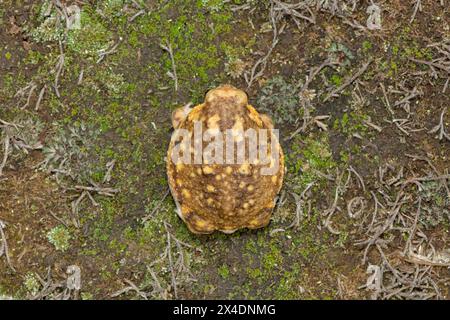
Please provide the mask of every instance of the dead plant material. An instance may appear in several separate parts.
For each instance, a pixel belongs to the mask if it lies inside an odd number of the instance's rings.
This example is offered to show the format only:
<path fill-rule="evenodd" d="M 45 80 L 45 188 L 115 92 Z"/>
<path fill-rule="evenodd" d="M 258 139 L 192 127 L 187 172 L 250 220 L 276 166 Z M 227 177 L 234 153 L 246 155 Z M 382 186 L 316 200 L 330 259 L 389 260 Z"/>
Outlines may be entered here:
<path fill-rule="evenodd" d="M 262 76 L 267 66 L 268 60 L 279 41 L 279 37 L 283 32 L 287 24 L 283 23 L 280 28 L 278 25 L 279 21 L 281 20 L 282 14 L 275 11 L 275 4 L 274 0 L 271 0 L 271 6 L 269 14 L 269 18 L 272 26 L 273 35 L 271 44 L 266 54 L 256 61 L 252 68 L 250 72 L 245 72 L 244 77 L 248 89 L 253 85 L 254 81 Z"/>
<path fill-rule="evenodd" d="M 329 100 L 333 98 L 338 97 L 341 92 L 350 85 L 363 74 L 368 68 L 371 63 L 372 63 L 373 59 L 369 59 L 366 63 L 364 63 L 362 67 L 353 75 L 349 78 L 345 80 L 343 84 L 336 88 L 332 90 L 331 91 L 325 98 L 323 102 L 327 102 Z"/>
<path fill-rule="evenodd" d="M 0 245 L 0 257 L 5 256 L 7 263 L 10 269 L 14 272 L 15 272 L 15 270 L 11 262 L 8 250 L 8 245 L 6 237 L 4 230 L 6 228 L 6 224 L 1 220 L 0 221 L 0 234 L 1 238 Z"/>
<path fill-rule="evenodd" d="M 433 134 L 437 133 L 436 139 L 441 140 L 444 138 L 450 141 L 450 134 L 446 132 L 444 122 L 444 116 L 447 110 L 447 108 L 443 108 L 443 109 L 440 115 L 439 122 L 439 123 L 428 132 L 431 134 Z"/>
<path fill-rule="evenodd" d="M 170 42 L 168 40 L 165 44 L 161 43 L 160 46 L 161 48 L 169 54 L 171 61 L 172 67 L 172 71 L 168 71 L 167 74 L 174 82 L 175 90 L 176 93 L 178 90 L 178 81 L 177 70 L 174 56 L 172 47 Z"/>

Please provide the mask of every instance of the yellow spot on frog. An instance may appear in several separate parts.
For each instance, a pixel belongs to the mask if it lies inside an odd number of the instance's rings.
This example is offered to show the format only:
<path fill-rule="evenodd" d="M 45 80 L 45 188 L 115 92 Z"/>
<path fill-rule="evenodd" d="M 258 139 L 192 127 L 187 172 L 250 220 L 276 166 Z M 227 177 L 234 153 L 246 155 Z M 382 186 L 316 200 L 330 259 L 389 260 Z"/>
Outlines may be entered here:
<path fill-rule="evenodd" d="M 186 189 L 182 189 L 182 194 L 184 198 L 190 198 L 191 196 L 190 192 Z"/>
<path fill-rule="evenodd" d="M 208 174 L 213 174 L 214 172 L 213 168 L 209 166 L 204 166 L 203 169 L 203 173 Z"/>
<path fill-rule="evenodd" d="M 239 169 L 239 173 L 243 174 L 244 175 L 249 175 L 251 173 L 250 170 L 250 165 L 247 163 L 245 163 L 241 165 Z"/>
<path fill-rule="evenodd" d="M 210 129 L 216 129 L 220 126 L 218 126 L 218 122 L 220 121 L 220 116 L 217 114 L 213 115 L 215 116 L 210 117 L 207 121 L 207 127 Z"/>

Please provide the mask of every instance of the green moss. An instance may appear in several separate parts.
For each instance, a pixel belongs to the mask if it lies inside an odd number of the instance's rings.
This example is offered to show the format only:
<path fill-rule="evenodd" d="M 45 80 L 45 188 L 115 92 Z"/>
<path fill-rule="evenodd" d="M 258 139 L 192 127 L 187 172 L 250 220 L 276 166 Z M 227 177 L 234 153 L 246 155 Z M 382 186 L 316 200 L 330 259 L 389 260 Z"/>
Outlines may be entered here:
<path fill-rule="evenodd" d="M 114 221 L 122 212 L 120 203 L 120 199 L 117 198 L 113 199 L 110 198 L 106 199 L 99 199 L 100 208 L 100 212 L 89 218 L 93 220 L 93 226 L 92 239 L 99 242 L 105 242 L 112 238 L 113 233 Z"/>
<path fill-rule="evenodd" d="M 336 119 L 333 124 L 333 129 L 341 132 L 350 137 L 354 134 L 358 134 L 364 136 L 368 131 L 367 125 L 364 125 L 364 121 L 368 119 L 367 115 L 361 113 L 356 111 L 351 111 L 353 112 L 348 112 L 344 113 L 341 119 Z"/>
<path fill-rule="evenodd" d="M 393 55 L 397 55 L 399 53 L 400 49 L 397 45 L 394 45 L 392 48 L 392 53 Z"/>
<path fill-rule="evenodd" d="M 419 59 L 432 60 L 433 58 L 432 52 L 431 52 L 430 48 L 420 48 L 416 42 L 412 42 L 410 45 L 404 48 L 402 54 L 400 55 L 404 58 L 412 57 L 413 58 Z"/>
<path fill-rule="evenodd" d="M 102 22 L 98 17 L 93 8 L 87 5 L 88 6 L 83 6 L 83 10 L 81 12 L 81 29 L 72 29 L 68 31 L 67 46 L 77 57 L 84 57 L 92 60 L 98 58 L 99 51 L 107 49 L 112 43 L 113 39 L 113 34 Z"/>
<path fill-rule="evenodd" d="M 295 299 L 299 299 L 299 286 L 298 282 L 300 277 L 300 269 L 298 266 L 294 266 L 293 270 L 289 271 L 285 271 L 276 286 L 274 293 L 274 299 L 281 300 Z"/>
<path fill-rule="evenodd" d="M 139 39 L 140 34 L 135 30 L 133 30 L 130 34 L 128 38 L 128 43 L 134 48 L 142 47 L 143 45 L 143 44 Z"/>
<path fill-rule="evenodd" d="M 258 248 L 254 240 L 252 239 L 248 239 L 245 244 L 245 248 L 248 253 L 251 253 L 256 254 L 258 252 Z"/>
<path fill-rule="evenodd" d="M 371 50 L 373 46 L 371 42 L 367 40 L 365 40 L 364 42 L 363 40 L 362 47 L 364 52 L 367 52 Z"/>
<path fill-rule="evenodd" d="M 219 276 L 220 276 L 224 279 L 227 279 L 229 276 L 230 275 L 230 271 L 227 265 L 225 264 L 224 264 L 218 268 L 218 272 Z"/>
<path fill-rule="evenodd" d="M 36 65 L 45 61 L 45 56 L 41 53 L 38 51 L 30 50 L 29 49 L 27 57 L 22 61 L 26 64 Z"/>
<path fill-rule="evenodd" d="M 340 86 L 342 84 L 343 80 L 341 76 L 337 74 L 333 74 L 331 78 L 331 82 L 336 86 Z"/>
<path fill-rule="evenodd" d="M 162 247 L 165 242 L 166 242 L 166 238 L 162 236 L 164 234 L 162 226 L 153 219 L 146 222 L 143 227 L 138 232 L 138 243 L 142 246 L 150 245 L 151 244 L 157 247 Z"/>
<path fill-rule="evenodd" d="M 156 41 L 166 45 L 170 42 L 173 52 L 180 89 L 185 92 L 189 92 L 195 102 L 199 102 L 207 89 L 220 81 L 224 75 L 220 68 L 220 58 L 223 53 L 221 46 L 216 45 L 215 40 L 220 36 L 222 37 L 230 31 L 230 24 L 231 12 L 227 9 L 205 13 L 204 7 L 200 2 L 193 0 L 185 1 L 178 0 L 168 2 L 165 6 L 141 18 L 137 31 L 145 35 L 150 36 Z M 161 60 L 149 65 L 149 69 L 156 74 L 165 75 L 172 70 L 172 64 L 169 54 L 161 50 Z M 173 80 L 168 77 L 160 77 L 154 85 L 163 86 L 169 85 L 173 88 Z M 208 32 L 198 32 L 207 28 Z"/>
<path fill-rule="evenodd" d="M 247 272 L 248 276 L 252 279 L 261 279 L 263 276 L 263 270 L 262 272 L 260 268 L 247 268 Z"/>
<path fill-rule="evenodd" d="M 126 251 L 127 247 L 127 245 L 119 240 L 117 239 L 112 239 L 109 244 L 109 248 L 114 252 L 119 253 L 117 254 L 123 253 Z"/>
<path fill-rule="evenodd" d="M 342 231 L 341 229 L 341 233 L 339 235 L 337 240 L 335 244 L 337 247 L 341 247 L 344 248 L 348 240 L 349 233 L 346 231 Z"/>
<path fill-rule="evenodd" d="M 307 137 L 296 136 L 292 143 L 291 150 L 286 155 L 286 165 L 288 172 L 287 181 L 293 185 L 297 186 L 300 190 L 306 187 L 310 183 L 315 182 L 319 184 L 324 181 L 324 178 L 316 172 L 327 173 L 336 166 L 335 162 L 333 160 L 331 151 L 328 140 L 328 135 L 320 132 L 318 137 L 311 136 Z"/>
<path fill-rule="evenodd" d="M 282 266 L 283 261 L 283 257 L 278 247 L 275 243 L 271 243 L 270 247 L 270 251 L 265 254 L 262 258 L 262 265 L 265 271 L 266 272 L 270 272 L 274 269 Z"/>
<path fill-rule="evenodd" d="M 389 49 L 390 55 L 386 55 L 386 60 L 383 61 L 380 66 L 382 71 L 390 78 L 394 78 L 404 70 L 416 69 L 416 65 L 408 59 L 413 58 L 427 60 L 433 60 L 432 50 L 424 45 L 418 43 L 416 38 L 410 34 L 410 28 L 404 28 L 392 41 L 384 44 L 385 47 Z"/>

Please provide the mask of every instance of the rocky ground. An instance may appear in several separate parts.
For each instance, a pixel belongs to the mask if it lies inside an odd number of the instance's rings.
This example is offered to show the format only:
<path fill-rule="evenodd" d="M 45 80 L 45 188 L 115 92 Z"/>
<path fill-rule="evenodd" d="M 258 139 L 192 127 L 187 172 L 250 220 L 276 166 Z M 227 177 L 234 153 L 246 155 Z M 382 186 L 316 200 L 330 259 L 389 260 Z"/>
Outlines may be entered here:
<path fill-rule="evenodd" d="M 340 0 L 259 1 L 255 0 L 192 0 L 18 1 L 0 1 L 0 294 L 3 298 L 54 299 L 418 299 L 449 299 L 450 275 L 450 164 L 450 4 L 448 0 Z M 170 113 L 182 104 L 202 102 L 206 90 L 227 82 L 247 91 L 253 106 L 272 115 L 286 154 L 287 175 L 271 224 L 262 230 L 200 236 L 191 234 L 175 213 L 175 205 L 168 191 L 165 169 L 165 155 L 171 133 Z M 76 25 L 77 7 L 80 11 L 80 25 Z"/>

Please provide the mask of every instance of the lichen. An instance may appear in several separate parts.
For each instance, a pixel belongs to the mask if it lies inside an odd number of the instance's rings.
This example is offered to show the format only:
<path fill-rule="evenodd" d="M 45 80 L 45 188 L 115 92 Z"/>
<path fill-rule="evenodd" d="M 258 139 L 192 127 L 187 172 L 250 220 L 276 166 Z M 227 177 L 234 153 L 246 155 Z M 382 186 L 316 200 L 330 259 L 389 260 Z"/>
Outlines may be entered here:
<path fill-rule="evenodd" d="M 298 89 L 281 76 L 275 76 L 267 81 L 261 89 L 257 99 L 258 107 L 262 112 L 266 112 L 273 117 L 275 123 L 294 123 L 301 115 L 301 109 L 299 106 Z"/>

